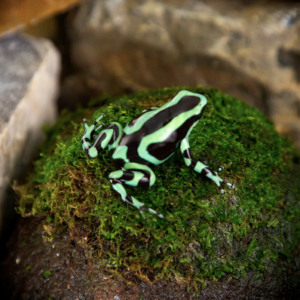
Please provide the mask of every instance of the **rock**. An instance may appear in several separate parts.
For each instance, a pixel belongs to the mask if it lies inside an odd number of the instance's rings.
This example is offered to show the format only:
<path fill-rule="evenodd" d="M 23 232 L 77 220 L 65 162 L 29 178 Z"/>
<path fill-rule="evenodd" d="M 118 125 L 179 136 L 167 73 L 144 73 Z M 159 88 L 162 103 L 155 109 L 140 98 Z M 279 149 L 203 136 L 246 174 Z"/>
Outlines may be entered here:
<path fill-rule="evenodd" d="M 277 269 L 279 277 L 285 278 L 283 287 L 278 279 L 268 280 L 264 277 L 256 280 L 254 272 L 250 272 L 242 279 L 229 278 L 219 284 L 209 279 L 206 289 L 200 291 L 198 297 L 182 283 L 172 282 L 165 280 L 156 280 L 152 283 L 139 280 L 133 277 L 131 283 L 119 277 L 111 277 L 109 273 L 105 274 L 100 271 L 96 261 L 92 258 L 87 256 L 79 244 L 87 236 L 83 226 L 72 231 L 75 235 L 70 235 L 65 229 L 58 233 L 52 241 L 47 241 L 47 234 L 41 223 L 41 219 L 32 217 L 25 219 L 19 219 L 15 230 L 7 246 L 8 254 L 6 258 L 6 263 L 1 266 L 0 273 L 0 286 L 3 299 L 19 300 L 36 299 L 61 299 L 68 300 L 79 299 L 112 300 L 167 300 L 172 299 L 176 300 L 229 299 L 298 299 L 292 297 L 299 296 L 293 284 L 298 273 L 289 272 L 291 264 L 300 264 L 297 260 L 288 261 L 282 258 Z M 300 250 L 298 246 L 295 250 L 299 254 Z"/>
<path fill-rule="evenodd" d="M 4 216 L 8 216 L 5 210 L 6 205 L 10 205 L 5 200 L 5 196 L 6 190 L 11 183 L 13 179 L 17 178 L 33 157 L 37 148 L 40 144 L 44 137 L 41 126 L 44 124 L 51 124 L 56 118 L 56 105 L 55 101 L 57 96 L 60 65 L 60 57 L 57 51 L 51 42 L 43 39 L 36 39 L 19 35 L 8 35 L 0 38 L 0 68 L 1 72 L 0 77 L 0 233 L 4 223 Z"/>
<path fill-rule="evenodd" d="M 0 36 L 10 31 L 10 32 L 18 30 L 29 25 L 35 24 L 40 21 L 52 15 L 60 13 L 77 4 L 80 0 L 71 0 L 49 1 L 24 0 L 18 3 L 13 0 L 5 0 L 1 1 L 0 8 Z M 35 9 L 27 9 L 30 7 Z"/>
<path fill-rule="evenodd" d="M 9 254 L 6 260 L 6 264 L 0 269 L 0 286 L 3 299 L 62 299 L 68 300 L 79 299 L 84 295 L 84 299 L 111 300 L 140 300 L 139 294 L 145 295 L 144 299 L 167 299 L 163 297 L 157 298 L 154 297 L 164 294 L 174 295 L 173 299 L 177 300 L 188 299 L 188 293 L 185 287 L 175 283 L 167 285 L 162 281 L 156 283 L 156 288 L 154 291 L 152 285 L 137 282 L 130 284 L 120 278 L 112 278 L 108 275 L 103 274 L 95 265 L 95 261 L 84 254 L 82 247 L 76 243 L 84 238 L 84 226 L 80 230 L 76 230 L 76 238 L 72 237 L 64 230 L 58 234 L 52 241 L 46 241 L 47 234 L 44 230 L 44 239 L 41 233 L 42 225 L 40 219 L 31 217 L 26 219 L 18 219 L 17 226 L 8 244 L 7 250 Z M 45 278 L 45 274 L 49 274 Z"/>
<path fill-rule="evenodd" d="M 142 90 L 168 86 L 200 84 L 219 88 L 223 91 L 237 97 L 258 108 L 274 121 L 279 133 L 288 135 L 294 139 L 298 148 L 300 148 L 300 96 L 299 74 L 300 56 L 299 48 L 300 30 L 300 7 L 298 3 L 268 1 L 263 3 L 255 0 L 244 2 L 236 0 L 228 2 L 217 0 L 207 2 L 194 0 L 188 1 L 122 1 L 84 1 L 69 31 L 72 41 L 72 57 L 74 62 L 81 70 L 82 74 L 87 77 L 86 81 L 99 82 L 98 88 L 114 94 L 124 92 L 124 90 Z"/>
<path fill-rule="evenodd" d="M 175 96 L 182 88 L 176 87 L 134 94 L 113 99 L 98 99 L 99 107 L 95 98 L 87 108 L 63 114 L 55 125 L 47 130 L 48 138 L 41 148 L 42 155 L 36 159 L 28 179 L 13 187 L 19 195 L 17 209 L 23 216 L 36 215 L 39 231 L 30 227 L 32 219 L 17 228 L 15 234 L 19 238 L 11 241 L 7 249 L 9 254 L 3 272 L 8 295 L 13 295 L 12 299 L 44 299 L 50 297 L 57 299 L 74 299 L 84 297 L 88 299 L 141 299 L 212 299 L 299 299 L 300 275 L 300 211 L 299 207 L 300 153 L 290 142 L 279 135 L 266 117 L 256 109 L 237 99 L 223 94 L 217 90 L 200 87 L 185 87 L 191 91 L 207 95 L 208 104 L 200 122 L 194 128 L 190 136 L 190 144 L 193 157 L 208 164 L 213 170 L 224 167 L 220 177 L 234 184 L 235 188 L 224 187 L 223 195 L 212 181 L 207 180 L 186 166 L 179 150 L 162 164 L 155 167 L 156 183 L 151 187 L 124 187 L 128 193 L 164 215 L 163 219 L 145 212 L 143 217 L 136 208 L 126 205 L 110 185 L 108 174 L 115 170 L 110 158 L 112 154 L 105 150 L 95 159 L 89 159 L 83 153 L 81 139 L 84 129 L 82 118 L 86 116 L 88 124 L 92 124 L 97 117 L 104 113 L 103 123 L 119 122 L 124 127 L 134 116 L 151 107 L 160 106 Z"/>

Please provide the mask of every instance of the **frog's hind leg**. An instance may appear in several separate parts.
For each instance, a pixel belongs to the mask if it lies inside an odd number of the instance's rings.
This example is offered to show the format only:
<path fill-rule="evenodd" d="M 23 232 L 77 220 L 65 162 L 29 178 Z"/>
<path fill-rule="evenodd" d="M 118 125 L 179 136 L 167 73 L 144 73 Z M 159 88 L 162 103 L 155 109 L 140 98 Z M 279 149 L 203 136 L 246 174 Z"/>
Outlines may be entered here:
<path fill-rule="evenodd" d="M 122 200 L 137 208 L 142 214 L 144 210 L 150 212 L 148 213 L 154 214 L 163 219 L 163 216 L 154 210 L 146 206 L 146 205 L 127 193 L 123 184 L 134 186 L 152 186 L 155 182 L 156 178 L 154 172 L 147 166 L 136 163 L 126 163 L 123 168 L 125 170 L 119 170 L 111 173 L 109 176 L 112 187 L 122 196 Z"/>
<path fill-rule="evenodd" d="M 208 166 L 203 163 L 192 158 L 189 144 L 188 137 L 187 137 L 182 140 L 180 148 L 185 162 L 187 166 L 191 166 L 195 171 L 203 175 L 204 175 L 216 183 L 218 187 L 220 187 L 222 183 L 234 189 L 235 188 L 234 184 L 229 183 L 224 181 L 223 179 L 219 177 L 217 172 L 212 171 Z M 221 171 L 225 168 L 224 167 L 220 167 L 217 171 Z M 225 193 L 223 189 L 221 189 L 221 193 Z"/>

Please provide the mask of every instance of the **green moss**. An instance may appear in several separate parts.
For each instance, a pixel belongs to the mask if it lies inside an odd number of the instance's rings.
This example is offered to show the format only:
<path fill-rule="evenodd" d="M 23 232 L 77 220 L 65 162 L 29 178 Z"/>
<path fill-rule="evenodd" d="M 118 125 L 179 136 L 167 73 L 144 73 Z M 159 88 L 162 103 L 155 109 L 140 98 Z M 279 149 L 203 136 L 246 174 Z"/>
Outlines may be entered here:
<path fill-rule="evenodd" d="M 25 269 L 25 275 L 27 275 L 27 273 L 31 270 L 31 266 L 27 266 Z"/>
<path fill-rule="evenodd" d="M 238 100 L 213 89 L 199 87 L 185 89 L 207 95 L 209 100 L 207 108 L 202 118 L 190 136 L 190 144 L 194 158 L 207 162 L 212 169 L 217 170 L 220 165 L 226 167 L 220 176 L 237 185 L 235 190 L 229 189 L 222 195 L 213 182 L 205 179 L 184 164 L 180 150 L 163 164 L 153 169 L 157 177 L 155 185 L 150 188 L 138 188 L 126 187 L 127 191 L 138 199 L 164 215 L 164 219 L 145 213 L 146 219 L 142 217 L 137 209 L 127 206 L 112 188 L 108 180 L 108 174 L 114 170 L 108 151 L 104 151 L 97 159 L 88 159 L 83 152 L 80 140 L 84 130 L 81 117 L 90 117 L 89 124 L 101 114 L 105 114 L 103 121 L 107 125 L 113 121 L 120 122 L 123 126 L 144 109 L 154 106 L 159 106 L 172 99 L 181 88 L 170 88 L 111 99 L 112 103 L 95 110 L 89 109 L 65 114 L 55 126 L 47 129 L 48 139 L 42 148 L 40 158 L 35 161 L 35 167 L 26 184 L 16 188 L 21 195 L 18 210 L 24 216 L 29 214 L 46 216 L 45 222 L 57 225 L 66 224 L 72 229 L 83 221 L 89 236 L 89 257 L 97 258 L 102 269 L 127 277 L 128 270 L 145 280 L 172 276 L 178 280 L 191 281 L 204 287 L 206 278 L 218 279 L 228 275 L 236 277 L 244 276 L 247 270 L 252 269 L 262 272 L 283 253 L 289 258 L 300 237 L 300 188 L 299 153 L 290 142 L 277 134 L 272 123 L 257 110 Z"/>
<path fill-rule="evenodd" d="M 46 279 L 52 275 L 52 272 L 48 270 L 44 270 L 43 274 Z"/>

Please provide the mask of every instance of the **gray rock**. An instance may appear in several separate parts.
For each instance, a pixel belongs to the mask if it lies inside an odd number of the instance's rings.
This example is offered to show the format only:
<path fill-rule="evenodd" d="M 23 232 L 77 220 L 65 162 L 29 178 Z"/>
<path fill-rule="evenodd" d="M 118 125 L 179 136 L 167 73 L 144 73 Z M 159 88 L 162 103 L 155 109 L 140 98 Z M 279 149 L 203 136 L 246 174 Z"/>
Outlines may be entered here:
<path fill-rule="evenodd" d="M 52 123 L 56 118 L 56 105 L 55 101 L 57 96 L 60 65 L 60 57 L 57 51 L 54 47 L 51 42 L 43 39 L 37 39 L 14 34 L 5 36 L 0 39 L 0 153 L 0 234 L 5 222 L 7 202 L 6 191 L 13 179 L 17 178 L 28 163 L 32 157 L 43 138 L 42 125 Z"/>
<path fill-rule="evenodd" d="M 219 88 L 225 92 L 240 98 L 260 109 L 272 119 L 280 133 L 288 135 L 295 139 L 298 148 L 300 148 L 300 87 L 299 83 L 300 51 L 300 3 L 266 1 L 262 2 L 255 0 L 245 2 L 237 0 L 228 2 L 217 0 L 203 2 L 195 0 L 185 1 L 168 0 L 164 1 L 152 0 L 141 1 L 105 0 L 91 0 L 85 2 L 81 7 L 70 30 L 72 42 L 72 59 L 81 70 L 86 82 L 99 82 L 98 88 L 114 94 L 123 92 L 127 88 L 139 90 L 177 85 L 193 85 L 200 84 Z"/>

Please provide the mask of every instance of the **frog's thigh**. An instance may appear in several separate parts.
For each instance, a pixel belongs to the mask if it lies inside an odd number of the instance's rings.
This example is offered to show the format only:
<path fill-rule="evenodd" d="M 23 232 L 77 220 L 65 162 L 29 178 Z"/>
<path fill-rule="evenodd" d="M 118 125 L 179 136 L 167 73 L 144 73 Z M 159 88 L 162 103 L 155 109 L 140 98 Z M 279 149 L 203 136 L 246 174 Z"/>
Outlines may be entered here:
<path fill-rule="evenodd" d="M 109 175 L 110 181 L 114 190 L 118 192 L 121 196 L 122 200 L 130 204 L 138 209 L 142 213 L 143 209 L 162 218 L 163 216 L 154 210 L 146 206 L 146 205 L 127 193 L 123 184 L 124 183 L 128 185 L 135 186 L 152 186 L 155 181 L 155 175 L 149 167 L 142 165 L 134 163 L 129 163 L 124 165 L 124 170 L 120 170 L 113 172 Z M 127 167 L 131 169 L 126 170 Z"/>
<path fill-rule="evenodd" d="M 135 163 L 127 163 L 123 166 L 124 170 L 120 170 L 113 172 L 108 176 L 111 178 L 117 179 L 122 182 L 123 182 L 128 185 L 133 186 L 145 186 L 149 187 L 154 185 L 156 178 L 156 177 L 153 171 L 147 166 L 141 164 Z"/>

